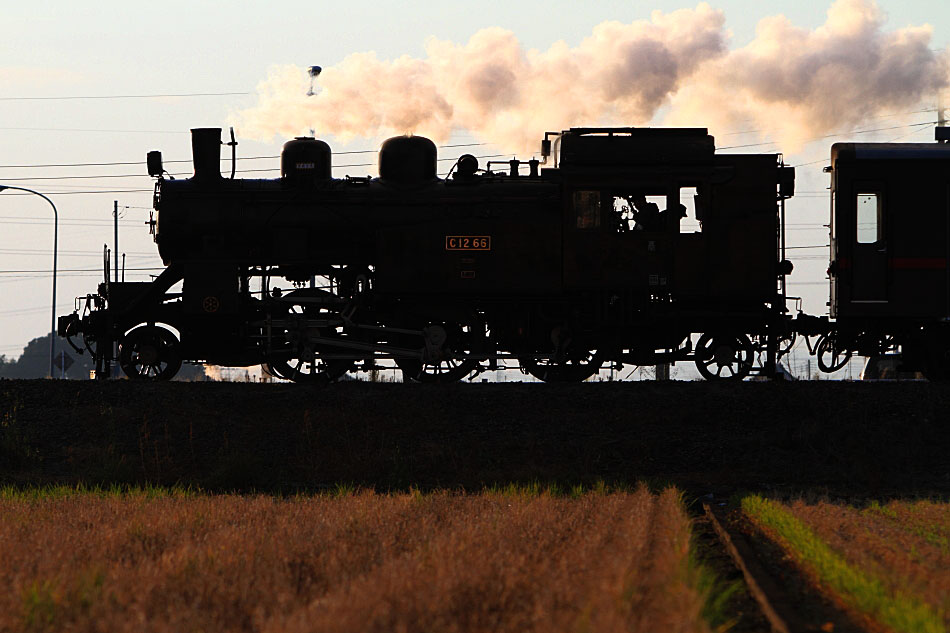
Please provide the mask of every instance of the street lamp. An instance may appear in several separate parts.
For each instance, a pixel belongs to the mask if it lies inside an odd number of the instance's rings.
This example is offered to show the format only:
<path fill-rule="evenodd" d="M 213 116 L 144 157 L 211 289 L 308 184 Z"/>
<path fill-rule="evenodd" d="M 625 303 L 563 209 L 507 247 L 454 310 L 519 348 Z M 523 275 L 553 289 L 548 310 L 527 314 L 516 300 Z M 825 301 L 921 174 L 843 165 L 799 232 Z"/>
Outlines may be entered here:
<path fill-rule="evenodd" d="M 36 195 L 42 198 L 48 202 L 52 208 L 54 213 L 54 237 L 53 260 L 52 295 L 52 309 L 49 360 L 49 367 L 48 378 L 53 378 L 54 356 L 54 338 L 56 334 L 56 294 L 57 272 L 58 232 L 58 212 L 53 202 L 45 195 L 33 190 L 21 187 L 0 184 L 0 192 L 7 190 L 14 190 L 21 191 Z"/>

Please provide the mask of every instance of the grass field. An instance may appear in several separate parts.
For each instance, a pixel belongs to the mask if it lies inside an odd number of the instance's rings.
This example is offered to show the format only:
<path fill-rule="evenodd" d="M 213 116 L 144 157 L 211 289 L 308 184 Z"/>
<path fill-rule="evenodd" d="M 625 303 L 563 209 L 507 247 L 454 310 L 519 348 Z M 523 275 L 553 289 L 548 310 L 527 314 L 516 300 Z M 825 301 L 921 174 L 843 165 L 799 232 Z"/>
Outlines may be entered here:
<path fill-rule="evenodd" d="M 598 631 L 709 631 L 716 601 L 707 573 L 695 564 L 690 549 L 690 521 L 675 489 L 654 494 L 642 487 L 633 492 L 576 491 L 566 495 L 517 487 L 475 494 L 433 493 L 381 494 L 343 490 L 333 494 L 293 497 L 208 495 L 152 490 L 125 492 L 82 492 L 61 488 L 3 490 L 0 495 L 0 631 Z"/>
<path fill-rule="evenodd" d="M 742 500 L 743 512 L 778 543 L 814 581 L 844 604 L 890 630 L 911 633 L 939 633 L 950 629 L 950 504 L 927 501 L 893 501 L 884 506 L 874 502 L 862 508 L 829 503 L 806 504 L 800 501 L 785 505 L 755 495 Z"/>

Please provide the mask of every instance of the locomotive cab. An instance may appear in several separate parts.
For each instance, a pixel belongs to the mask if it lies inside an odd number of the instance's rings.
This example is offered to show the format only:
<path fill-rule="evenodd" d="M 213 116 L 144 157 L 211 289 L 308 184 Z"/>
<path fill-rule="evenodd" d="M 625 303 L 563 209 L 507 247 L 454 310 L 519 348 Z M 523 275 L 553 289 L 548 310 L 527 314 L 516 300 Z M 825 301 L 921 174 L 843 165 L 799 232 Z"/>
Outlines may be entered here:
<path fill-rule="evenodd" d="M 778 227 L 777 190 L 782 168 L 775 155 L 714 155 L 714 140 L 705 129 L 576 128 L 562 134 L 560 165 L 564 180 L 565 284 L 566 288 L 626 288 L 641 296 L 663 296 L 697 302 L 736 301 L 758 304 L 775 300 L 778 258 Z"/>

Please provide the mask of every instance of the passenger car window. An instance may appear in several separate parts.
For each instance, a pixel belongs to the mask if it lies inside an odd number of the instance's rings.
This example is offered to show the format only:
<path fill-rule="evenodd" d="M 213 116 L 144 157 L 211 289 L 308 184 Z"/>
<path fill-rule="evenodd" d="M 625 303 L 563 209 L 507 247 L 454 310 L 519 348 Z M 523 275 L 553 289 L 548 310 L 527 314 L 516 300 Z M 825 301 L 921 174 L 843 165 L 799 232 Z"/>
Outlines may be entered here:
<path fill-rule="evenodd" d="M 880 241 L 882 236 L 881 209 L 881 201 L 879 193 L 858 193 L 856 201 L 856 239 L 859 244 L 874 243 Z"/>
<path fill-rule="evenodd" d="M 576 228 L 581 229 L 590 229 L 599 228 L 601 223 L 601 196 L 600 191 L 574 191 L 574 206 L 576 218 Z"/>

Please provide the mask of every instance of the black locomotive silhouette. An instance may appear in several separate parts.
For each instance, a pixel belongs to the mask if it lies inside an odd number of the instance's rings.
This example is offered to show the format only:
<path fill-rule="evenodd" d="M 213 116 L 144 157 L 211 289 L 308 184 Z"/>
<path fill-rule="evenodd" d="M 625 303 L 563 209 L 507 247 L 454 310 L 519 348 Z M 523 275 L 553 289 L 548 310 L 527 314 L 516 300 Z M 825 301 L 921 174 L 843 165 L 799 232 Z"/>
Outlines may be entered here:
<path fill-rule="evenodd" d="M 793 267 L 785 257 L 784 202 L 794 194 L 794 168 L 783 165 L 780 154 L 718 154 L 706 129 L 578 128 L 544 135 L 540 160 L 508 161 L 503 170 L 481 169 L 475 156 L 462 155 L 444 180 L 436 176 L 437 146 L 421 136 L 388 139 L 379 151 L 379 177 L 331 178 L 331 147 L 314 138 L 297 138 L 284 145 L 279 179 L 234 179 L 221 177 L 221 129 L 192 129 L 195 176 L 181 181 L 163 177 L 160 152 L 149 153 L 149 173 L 155 177 L 156 242 L 166 269 L 152 282 L 105 282 L 82 302 L 82 310 L 60 318 L 59 334 L 92 353 L 103 376 L 115 359 L 130 378 L 171 379 L 184 361 L 234 366 L 263 365 L 272 375 L 296 381 L 329 381 L 394 362 L 409 381 L 452 381 L 511 365 L 545 381 L 583 381 L 608 364 L 645 366 L 693 360 L 704 377 L 741 379 L 751 373 L 773 376 L 777 362 L 803 334 L 823 371 L 839 370 L 854 353 L 871 356 L 900 351 L 904 367 L 939 379 L 950 369 L 950 144 L 835 144 L 831 156 L 830 315 L 791 314 L 785 282 Z"/>

